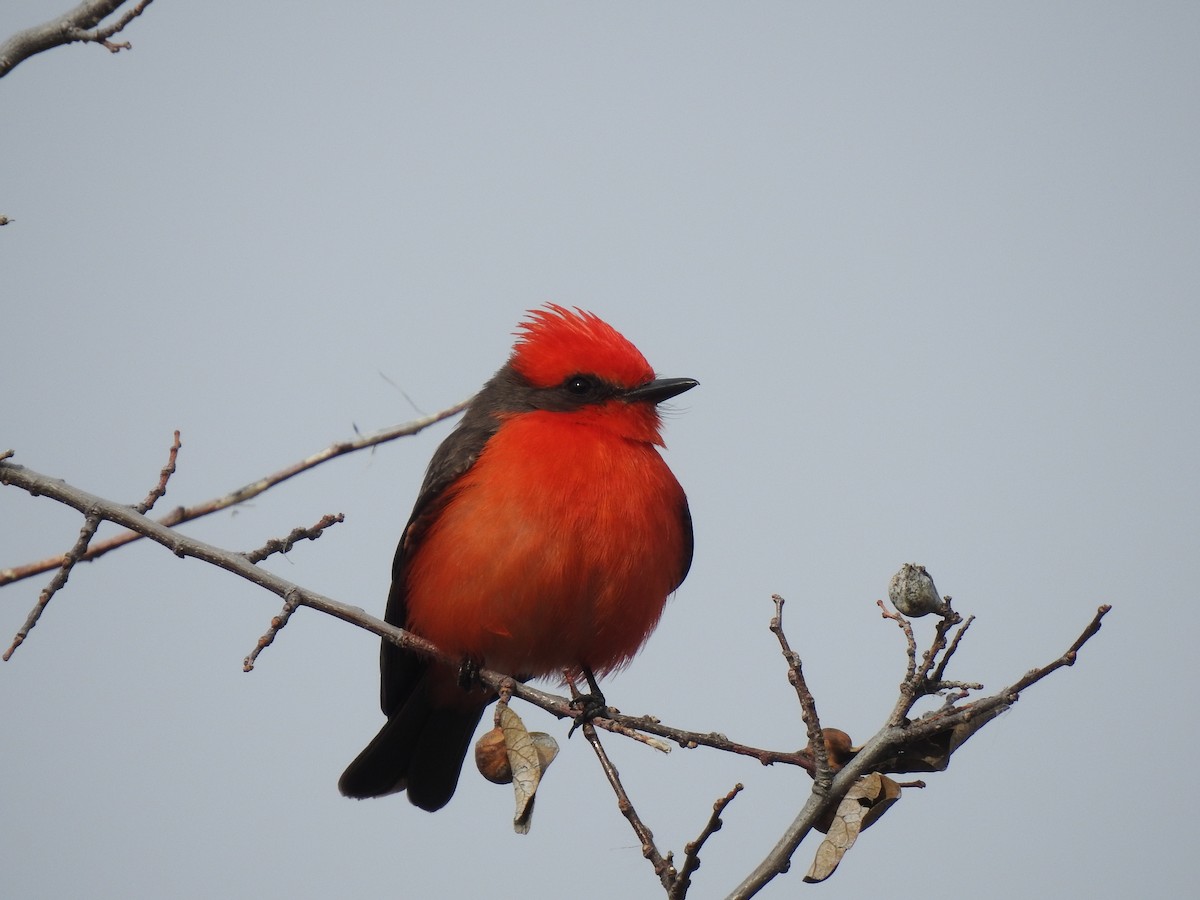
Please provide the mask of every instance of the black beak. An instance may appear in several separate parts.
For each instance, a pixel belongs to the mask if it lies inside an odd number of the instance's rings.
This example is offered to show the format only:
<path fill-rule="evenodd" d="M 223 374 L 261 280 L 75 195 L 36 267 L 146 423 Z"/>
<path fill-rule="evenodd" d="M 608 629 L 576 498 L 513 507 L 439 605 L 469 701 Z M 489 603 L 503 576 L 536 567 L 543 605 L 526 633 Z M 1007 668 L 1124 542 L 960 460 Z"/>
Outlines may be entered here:
<path fill-rule="evenodd" d="M 622 396 L 626 401 L 659 403 L 674 397 L 698 385 L 699 381 L 689 378 L 661 378 L 624 392 Z"/>

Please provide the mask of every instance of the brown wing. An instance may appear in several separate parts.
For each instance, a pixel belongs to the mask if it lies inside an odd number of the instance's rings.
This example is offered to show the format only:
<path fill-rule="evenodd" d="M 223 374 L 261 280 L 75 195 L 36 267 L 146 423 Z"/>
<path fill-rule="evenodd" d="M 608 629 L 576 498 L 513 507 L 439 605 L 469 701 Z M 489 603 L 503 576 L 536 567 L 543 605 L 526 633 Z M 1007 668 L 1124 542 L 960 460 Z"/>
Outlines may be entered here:
<path fill-rule="evenodd" d="M 486 385 L 472 402 L 462 420 L 438 448 L 431 460 L 416 503 L 401 538 L 393 561 L 392 580 L 385 616 L 385 621 L 402 628 L 407 628 L 407 567 L 430 525 L 454 495 L 454 483 L 473 466 L 489 439 L 499 429 L 500 421 L 494 413 L 502 408 L 511 376 L 505 367 Z M 381 647 L 381 707 L 385 715 L 390 716 L 401 708 L 416 686 L 426 667 L 426 661 L 419 655 L 384 640 Z"/>

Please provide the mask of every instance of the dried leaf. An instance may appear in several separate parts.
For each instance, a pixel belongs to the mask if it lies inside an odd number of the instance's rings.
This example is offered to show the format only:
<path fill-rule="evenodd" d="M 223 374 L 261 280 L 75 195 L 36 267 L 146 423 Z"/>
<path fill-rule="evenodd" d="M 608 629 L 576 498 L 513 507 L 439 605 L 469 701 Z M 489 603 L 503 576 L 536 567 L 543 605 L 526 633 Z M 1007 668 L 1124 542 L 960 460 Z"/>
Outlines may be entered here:
<path fill-rule="evenodd" d="M 838 866 L 843 856 L 854 843 L 860 832 L 876 821 L 900 797 L 900 787 L 893 781 L 875 772 L 859 779 L 850 789 L 837 808 L 826 837 L 818 848 L 811 867 L 803 879 L 806 883 L 817 883 L 831 876 Z"/>
<path fill-rule="evenodd" d="M 497 784 L 511 784 L 513 779 L 504 732 L 500 727 L 496 727 L 479 738 L 475 747 L 475 756 L 477 768 L 486 779 Z M 532 740 L 537 752 L 540 765 L 543 772 L 556 757 L 559 749 L 557 742 L 553 737 L 543 732 L 529 732 L 528 737 Z"/>
<path fill-rule="evenodd" d="M 902 792 L 900 785 L 885 775 L 873 773 L 862 780 L 869 783 L 866 789 L 871 791 L 871 804 L 863 817 L 861 830 L 865 830 L 879 820 L 882 816 L 893 804 L 899 800 Z"/>
<path fill-rule="evenodd" d="M 905 743 L 896 755 L 880 761 L 879 768 L 897 774 L 944 771 L 948 766 L 952 754 L 989 721 L 1006 711 L 1007 705 L 978 713 L 965 722 L 931 735 L 926 738 Z"/>
<path fill-rule="evenodd" d="M 498 711 L 499 726 L 502 734 L 516 800 L 516 808 L 514 816 L 514 831 L 524 834 L 529 832 L 536 793 L 542 774 L 557 755 L 558 745 L 552 737 L 544 733 L 529 733 L 518 715 L 507 706 L 503 706 Z"/>

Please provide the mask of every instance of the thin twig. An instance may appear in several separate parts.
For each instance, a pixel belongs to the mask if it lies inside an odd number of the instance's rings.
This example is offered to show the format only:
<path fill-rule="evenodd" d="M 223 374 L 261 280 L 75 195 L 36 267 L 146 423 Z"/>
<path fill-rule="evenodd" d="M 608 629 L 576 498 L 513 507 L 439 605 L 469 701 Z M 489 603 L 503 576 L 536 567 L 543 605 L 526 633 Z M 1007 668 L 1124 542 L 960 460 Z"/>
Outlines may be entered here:
<path fill-rule="evenodd" d="M 975 619 L 975 615 L 970 615 L 961 624 L 951 641 L 932 677 L 933 682 L 942 683 L 947 665 L 958 648 L 960 642 Z"/>
<path fill-rule="evenodd" d="M 180 430 L 175 430 L 172 444 L 169 450 L 168 461 L 161 471 L 159 481 L 143 501 L 134 507 L 140 514 L 146 514 L 154 506 L 158 499 L 165 495 L 168 481 L 175 472 L 178 452 L 181 448 L 181 434 Z"/>
<path fill-rule="evenodd" d="M 663 753 L 670 753 L 672 749 L 670 744 L 655 737 L 644 733 L 615 720 L 608 720 L 604 726 L 604 730 L 620 735 L 648 746 Z"/>
<path fill-rule="evenodd" d="M 935 631 L 935 636 L 933 641 L 923 657 L 921 669 L 918 674 L 921 687 L 926 691 L 932 690 L 930 674 L 938 663 L 938 657 L 947 647 L 947 636 L 951 628 L 958 624 L 962 621 L 961 617 L 947 606 L 947 614 L 939 618 Z"/>
<path fill-rule="evenodd" d="M 965 682 L 950 680 L 945 681 L 939 681 L 935 683 L 931 683 L 939 692 L 942 691 L 954 690 L 968 693 L 972 691 L 978 691 L 984 688 L 983 683 L 973 682 Z"/>
<path fill-rule="evenodd" d="M 1081 647 L 1100 630 L 1100 621 L 1110 608 L 1106 605 L 1100 607 L 1092 621 L 1068 651 L 1053 662 L 1029 672 L 1022 679 L 995 695 L 981 699 L 947 713 L 934 713 L 902 726 L 888 724 L 866 743 L 836 776 L 828 794 L 822 797 L 814 793 L 764 859 L 729 896 L 727 900 L 745 900 L 755 895 L 776 876 L 788 870 L 796 849 L 813 827 L 845 794 L 860 777 L 872 771 L 881 771 L 883 761 L 895 756 L 897 748 L 976 721 L 989 721 L 1013 704 L 1022 690 L 1059 668 L 1073 664 Z"/>
<path fill-rule="evenodd" d="M 775 615 L 768 626 L 779 642 L 782 654 L 788 666 L 788 681 L 794 688 L 801 706 L 802 715 L 815 764 L 814 778 L 820 791 L 826 791 L 833 780 L 827 751 L 814 698 L 804 678 L 801 657 L 791 649 L 783 629 L 783 615 L 784 597 L 776 593 L 772 597 L 775 608 Z"/>
<path fill-rule="evenodd" d="M 300 527 L 293 529 L 284 539 L 270 539 L 261 547 L 254 551 L 244 554 L 249 562 L 258 563 L 276 553 L 286 554 L 301 540 L 315 540 L 319 538 L 325 529 L 335 524 L 344 522 L 344 513 L 324 515 L 316 524 L 308 528 Z"/>
<path fill-rule="evenodd" d="M 743 789 L 743 785 L 739 782 L 733 789 L 714 803 L 712 813 L 704 828 L 695 840 L 686 844 L 684 862 L 667 894 L 668 900 L 684 900 L 691 884 L 691 876 L 700 866 L 699 852 L 709 838 L 724 825 L 721 817 L 726 807 Z"/>
<path fill-rule="evenodd" d="M 779 751 L 756 747 L 733 741 L 721 733 L 689 731 L 665 725 L 654 716 L 635 717 L 610 712 L 610 719 L 598 718 L 594 720 L 599 727 L 612 731 L 616 730 L 607 726 L 610 721 L 641 731 L 667 738 L 686 750 L 702 746 L 753 758 L 763 765 L 771 765 L 777 763 L 797 766 L 811 773 L 815 771 L 814 758 L 802 751 Z"/>
<path fill-rule="evenodd" d="M 0 77 L 4 76 L 25 59 L 55 47 L 77 42 L 96 42 L 115 53 L 122 49 L 132 49 L 128 42 L 111 42 L 109 38 L 124 29 L 131 21 L 142 13 L 152 0 L 141 0 L 110 25 L 99 27 L 101 22 L 125 4 L 126 0 L 85 0 L 69 11 L 47 22 L 21 30 L 0 43 Z"/>
<path fill-rule="evenodd" d="M 294 594 L 287 597 L 280 613 L 272 618 L 269 629 L 259 639 L 254 649 L 243 661 L 243 672 L 251 672 L 259 655 L 264 649 L 272 644 L 279 631 L 286 626 L 292 614 L 300 606 L 300 601 Z"/>
<path fill-rule="evenodd" d="M 1078 652 L 1084 644 L 1099 632 L 1103 619 L 1112 608 L 1110 604 L 1104 604 L 1099 607 L 1093 619 L 1073 644 L 1062 656 L 1045 666 L 1033 669 L 1007 689 L 1008 693 L 1017 695 L 1030 686 L 1060 668 L 1074 665 Z"/>
<path fill-rule="evenodd" d="M 200 518 L 247 501 L 290 478 L 336 457 L 379 445 L 403 437 L 414 435 L 428 427 L 456 414 L 464 409 L 468 401 L 464 401 L 437 413 L 419 419 L 347 441 L 336 443 L 298 462 L 248 484 L 223 496 L 189 507 L 179 507 L 156 521 L 160 525 L 170 527 Z M 53 556 L 35 562 L 0 570 L 0 587 L 53 569 L 62 564 L 63 556 Z M 91 561 L 115 549 L 140 539 L 143 535 L 132 530 L 97 543 L 82 557 L 82 561 Z"/>
<path fill-rule="evenodd" d="M 67 582 L 71 571 L 86 550 L 102 519 L 101 513 L 96 512 L 88 512 L 75 544 L 63 557 L 59 570 L 47 586 L 42 590 L 36 603 L 28 615 L 26 621 L 15 635 L 11 644 L 0 659 L 7 662 L 36 625 L 50 600 Z"/>
<path fill-rule="evenodd" d="M 916 644 L 911 622 L 899 612 L 891 612 L 881 600 L 876 602 L 884 618 L 894 620 L 905 634 L 908 661 L 906 675 L 900 686 L 899 698 L 888 721 L 889 725 L 900 726 L 906 721 L 909 714 L 920 699 L 935 693 L 939 690 L 936 678 L 930 675 L 931 671 L 943 672 L 949 656 L 942 657 L 939 665 L 939 656 L 947 647 L 946 637 L 951 628 L 962 621 L 961 616 L 952 610 L 948 602 L 937 624 L 933 641 L 923 654 L 920 665 L 916 664 Z M 965 626 L 956 635 L 954 647 L 957 650 L 957 641 L 965 630 Z"/>
<path fill-rule="evenodd" d="M 663 887 L 669 891 L 677 876 L 670 853 L 664 858 L 655 845 L 652 833 L 638 815 L 620 779 L 619 773 L 601 744 L 596 731 L 591 722 L 585 722 L 582 727 L 583 734 L 594 751 L 607 778 L 617 797 L 619 810 L 630 824 L 641 843 L 642 855 L 650 862 Z"/>
<path fill-rule="evenodd" d="M 115 22 L 110 25 L 97 28 L 89 31 L 85 28 L 75 27 L 68 30 L 68 36 L 71 41 L 94 42 L 101 44 L 114 53 L 122 49 L 128 50 L 133 48 L 129 42 L 112 43 L 107 39 L 120 32 L 135 18 L 141 15 L 145 9 L 154 0 L 141 0 L 135 6 L 126 12 Z"/>
<path fill-rule="evenodd" d="M 893 612 L 887 608 L 882 600 L 877 600 L 876 603 L 884 618 L 894 621 L 903 632 L 906 638 L 908 665 L 905 678 L 905 682 L 911 682 L 914 678 L 916 671 L 916 643 L 910 621 L 897 611 Z"/>
<path fill-rule="evenodd" d="M 37 603 L 31 611 L 25 623 L 15 636 L 13 642 L 0 659 L 8 661 L 36 624 L 53 595 L 66 584 L 71 570 L 85 555 L 102 518 L 98 515 L 88 514 L 78 539 L 69 552 L 62 557 L 59 572 L 47 587 L 41 592 Z M 161 470 L 158 482 L 143 501 L 133 508 L 140 514 L 147 512 L 161 496 L 165 494 L 167 481 L 174 472 L 177 455 L 180 445 L 180 432 L 176 430 L 166 466 Z M 0 456 L 0 462 L 14 455 L 10 449 Z"/>

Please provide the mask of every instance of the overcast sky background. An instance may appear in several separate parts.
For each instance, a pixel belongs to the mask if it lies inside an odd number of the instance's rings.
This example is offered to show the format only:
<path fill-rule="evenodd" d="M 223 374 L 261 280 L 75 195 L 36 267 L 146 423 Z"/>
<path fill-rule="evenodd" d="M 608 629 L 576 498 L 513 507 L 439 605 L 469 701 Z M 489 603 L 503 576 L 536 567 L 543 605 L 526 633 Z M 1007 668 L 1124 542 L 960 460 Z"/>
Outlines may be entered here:
<path fill-rule="evenodd" d="M 1181 896 L 1194 886 L 1197 707 L 1200 318 L 1200 6 L 1193 3 L 652 4 L 160 2 L 129 29 L 130 54 L 77 45 L 29 59 L 0 83 L 0 213 L 16 221 L 0 230 L 0 443 L 26 465 L 112 499 L 136 503 L 155 481 L 175 427 L 185 444 L 162 511 L 225 493 L 339 440 L 435 411 L 470 395 L 505 359 L 523 310 L 550 301 L 592 309 L 628 335 L 662 374 L 700 379 L 667 420 L 668 460 L 689 493 L 696 524 L 696 563 L 644 653 L 605 690 L 621 709 L 779 749 L 803 745 L 803 724 L 768 624 L 777 591 L 825 720 L 863 741 L 883 722 L 904 669 L 903 637 L 873 606 L 901 562 L 923 562 L 975 623 L 950 672 L 996 689 L 1065 651 L 1102 602 L 1116 607 L 1077 665 L 1038 686 L 866 834 L 825 887 L 802 886 L 815 841 L 762 896 Z M 144 542 L 77 569 L 24 646 L 0 670 L 0 882 L 9 897 L 661 896 L 588 747 L 539 710 L 524 713 L 565 745 L 540 794 L 530 836 L 511 833 L 512 795 L 467 771 L 451 806 L 431 817 L 398 798 L 356 803 L 338 796 L 336 778 L 378 726 L 376 638 L 303 610 L 247 676 L 240 665 L 280 604 L 232 576 Z M 331 512 L 347 521 L 267 567 L 298 583 L 381 614 L 395 542 L 444 426 L 334 463 L 185 531 L 231 549 L 250 549 Z M 612 738 L 606 742 L 660 848 L 679 854 L 734 782 L 747 785 L 707 847 L 692 896 L 722 897 L 768 852 L 808 792 L 806 775 L 702 750 L 661 754 Z M 81 519 L 47 500 L 0 489 L 0 567 L 66 550 Z M 48 577 L 0 590 L 0 640 L 6 647 Z M 5 0 L 0 38 L 66 10 L 69 0 Z"/>

